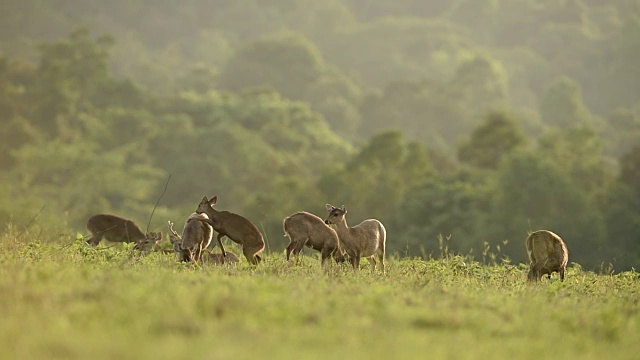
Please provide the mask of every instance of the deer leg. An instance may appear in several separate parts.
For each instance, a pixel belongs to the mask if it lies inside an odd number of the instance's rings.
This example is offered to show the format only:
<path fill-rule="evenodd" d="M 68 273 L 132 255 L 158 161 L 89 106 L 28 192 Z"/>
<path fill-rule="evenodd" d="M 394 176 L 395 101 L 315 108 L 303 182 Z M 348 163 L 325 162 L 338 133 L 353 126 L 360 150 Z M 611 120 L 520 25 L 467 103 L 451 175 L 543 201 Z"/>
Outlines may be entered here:
<path fill-rule="evenodd" d="M 218 232 L 217 241 L 221 249 L 222 255 L 224 257 L 226 257 L 226 251 L 222 242 L 222 240 L 221 240 L 224 235 Z"/>
<path fill-rule="evenodd" d="M 198 262 L 202 260 L 203 251 L 204 251 L 202 244 L 201 244 L 196 248 L 195 253 L 195 261 Z"/>
<path fill-rule="evenodd" d="M 256 254 L 256 250 L 252 248 L 243 247 L 243 253 L 248 262 L 252 264 L 253 265 L 257 265 L 261 260 L 261 258 Z"/>
<path fill-rule="evenodd" d="M 295 247 L 295 243 L 293 242 L 292 242 L 287 246 L 286 251 L 286 258 L 288 262 L 290 260 L 290 256 L 292 252 Z M 295 253 L 294 254 L 295 256 Z"/>
<path fill-rule="evenodd" d="M 298 263 L 299 265 L 302 261 L 302 257 L 300 255 L 303 250 L 304 247 L 309 240 L 309 237 L 307 237 L 301 241 L 297 241 L 294 250 L 294 256 L 295 254 L 298 258 Z"/>
<path fill-rule="evenodd" d="M 381 264 L 381 269 L 383 274 L 387 273 L 386 272 L 385 265 L 385 257 L 384 252 L 382 252 L 378 254 L 379 260 Z"/>
<path fill-rule="evenodd" d="M 564 281 L 565 275 L 565 270 L 563 267 L 559 272 L 561 281 Z"/>
<path fill-rule="evenodd" d="M 332 255 L 334 251 L 331 249 L 327 248 L 323 248 L 321 252 L 321 263 L 322 267 L 325 267 L 327 265 L 327 261 Z"/>
<path fill-rule="evenodd" d="M 368 259 L 371 265 L 371 268 L 372 274 L 375 274 L 376 270 L 376 263 L 375 256 L 372 256 L 368 258 Z"/>
<path fill-rule="evenodd" d="M 359 270 L 360 258 L 360 254 L 354 254 L 351 258 L 351 262 L 353 267 L 355 271 Z"/>

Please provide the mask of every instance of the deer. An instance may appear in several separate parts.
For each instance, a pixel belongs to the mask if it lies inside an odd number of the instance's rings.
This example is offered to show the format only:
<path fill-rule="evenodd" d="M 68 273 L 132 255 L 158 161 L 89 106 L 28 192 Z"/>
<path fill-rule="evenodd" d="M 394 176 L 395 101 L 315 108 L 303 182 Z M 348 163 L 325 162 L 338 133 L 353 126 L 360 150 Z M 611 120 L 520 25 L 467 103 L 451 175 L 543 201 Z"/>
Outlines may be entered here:
<path fill-rule="evenodd" d="M 205 221 L 209 219 L 206 214 L 192 213 L 187 219 L 183 228 L 182 237 L 173 229 L 173 223 L 170 221 L 168 222 L 169 226 L 170 240 L 174 246 L 175 253 L 178 253 L 180 260 L 185 262 L 192 261 L 200 261 L 204 250 L 211 242 L 213 235 L 213 228 Z"/>
<path fill-rule="evenodd" d="M 234 242 L 242 246 L 242 251 L 247 260 L 253 265 L 259 264 L 262 259 L 259 255 L 265 248 L 265 242 L 263 236 L 255 225 L 248 219 L 240 215 L 226 211 L 219 211 L 213 208 L 217 201 L 217 196 L 213 196 L 210 200 L 205 195 L 196 209 L 196 213 L 204 213 L 209 217 L 205 221 L 218 233 L 217 240 L 221 248 L 223 256 L 227 254 L 221 241 L 222 237 L 226 236 Z"/>
<path fill-rule="evenodd" d="M 209 262 L 219 265 L 227 263 L 239 263 L 239 258 L 235 253 L 228 251 L 226 252 L 226 256 L 205 250 L 201 252 L 200 260 L 204 263 Z M 169 232 L 169 237 L 174 249 L 173 252 L 178 255 L 179 260 L 184 261 L 189 261 L 191 258 L 189 250 L 185 252 L 182 247 L 183 239 L 173 228 L 174 223 L 168 220 Z"/>
<path fill-rule="evenodd" d="M 286 260 L 290 261 L 290 256 L 299 254 L 305 246 L 321 252 L 321 263 L 324 268 L 326 261 L 332 256 L 338 264 L 345 261 L 338 236 L 335 230 L 327 225 L 321 218 L 313 214 L 304 211 L 295 213 L 287 217 L 283 221 L 283 227 L 285 234 L 290 240 L 290 242 L 286 249 Z"/>
<path fill-rule="evenodd" d="M 123 242 L 127 243 L 132 242 L 136 243 L 136 247 L 141 250 L 151 247 L 162 239 L 162 232 L 153 232 L 145 233 L 132 221 L 115 215 L 107 214 L 97 214 L 90 217 L 86 223 L 86 227 L 92 235 L 86 241 L 88 245 L 97 246 L 103 238 L 113 242 Z"/>
<path fill-rule="evenodd" d="M 527 252 L 530 262 L 530 269 L 528 275 L 528 282 L 539 282 L 545 273 L 550 280 L 552 272 L 558 272 L 561 280 L 564 281 L 567 263 L 568 263 L 568 250 L 563 240 L 556 234 L 547 230 L 539 230 L 530 234 L 526 239 L 525 243 Z"/>
<path fill-rule="evenodd" d="M 133 249 L 139 251 L 144 254 L 157 251 L 162 251 L 158 243 L 162 240 L 162 236 L 158 236 L 156 237 L 148 237 L 136 243 Z"/>
<path fill-rule="evenodd" d="M 341 244 L 349 258 L 354 270 L 359 270 L 360 262 L 361 257 L 366 257 L 372 265 L 372 273 L 375 273 L 377 268 L 376 255 L 381 265 L 382 273 L 385 273 L 385 260 L 386 230 L 382 223 L 376 219 L 368 219 L 353 227 L 349 227 L 346 220 L 347 209 L 343 204 L 340 209 L 330 204 L 326 204 L 325 206 L 329 214 L 325 221 L 326 224 L 334 224 Z"/>

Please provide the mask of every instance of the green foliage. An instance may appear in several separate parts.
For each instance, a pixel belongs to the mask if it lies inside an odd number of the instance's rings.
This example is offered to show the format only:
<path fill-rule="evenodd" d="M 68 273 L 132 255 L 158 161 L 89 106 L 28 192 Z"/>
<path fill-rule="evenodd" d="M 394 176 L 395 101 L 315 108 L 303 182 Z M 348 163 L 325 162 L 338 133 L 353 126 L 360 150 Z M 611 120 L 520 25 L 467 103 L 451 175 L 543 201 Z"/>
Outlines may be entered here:
<path fill-rule="evenodd" d="M 157 181 L 162 172 L 146 163 L 135 162 L 135 146 L 124 146 L 109 150 L 98 147 L 96 143 L 85 140 L 70 142 L 62 142 L 57 140 L 22 147 L 15 153 L 16 163 L 15 169 L 12 173 L 16 182 L 15 195 L 45 204 L 53 211 L 60 214 L 73 213 L 72 217 L 78 225 L 94 212 L 107 212 L 118 209 L 129 213 L 139 211 L 142 204 L 146 204 L 155 192 L 159 185 Z M 33 209 L 14 209 L 16 215 L 27 216 Z"/>
<path fill-rule="evenodd" d="M 589 266 L 595 265 L 590 254 L 597 250 L 603 255 L 607 253 L 605 242 L 605 233 L 606 229 L 603 216 L 587 194 L 576 187 L 567 174 L 549 160 L 528 152 L 520 152 L 511 156 L 502 165 L 498 171 L 491 211 L 488 222 L 483 227 L 486 233 L 485 238 L 496 239 L 504 239 L 518 243 L 523 243 L 528 231 L 540 229 L 551 229 L 564 239 L 574 260 Z M 524 257 L 522 252 L 511 249 L 510 256 L 518 261 Z"/>
<path fill-rule="evenodd" d="M 636 0 L 603 3 L 591 0 L 561 1 L 414 1 L 312 0 L 162 2 L 150 7 L 139 1 L 70 0 L 60 3 L 5 0 L 0 15 L 0 107 L 0 221 L 27 225 L 37 213 L 37 223 L 65 223 L 82 232 L 88 213 L 109 211 L 139 220 L 147 219 L 168 173 L 172 178 L 151 222 L 153 228 L 164 227 L 168 219 L 181 223 L 203 195 L 220 194 L 220 206 L 250 217 L 263 230 L 273 250 L 283 248 L 281 225 L 283 217 L 301 209 L 321 214 L 324 202 L 344 203 L 350 208 L 350 222 L 379 216 L 389 228 L 389 248 L 412 255 L 434 252 L 437 235 L 451 236 L 451 249 L 477 256 L 510 240 L 505 257 L 523 257 L 518 249 L 527 230 L 548 227 L 565 237 L 572 253 L 589 269 L 615 257 L 614 269 L 627 269 L 638 264 L 637 189 L 638 98 L 639 8 Z M 534 207 L 538 195 L 551 206 L 547 213 Z M 535 151 L 523 154 L 523 135 Z M 458 257 L 456 271 L 466 271 Z M 524 185 L 536 193 L 521 194 Z"/>
<path fill-rule="evenodd" d="M 638 262 L 640 251 L 640 185 L 631 186 L 624 184 L 619 184 L 609 189 L 604 198 L 602 209 L 605 216 L 607 225 L 608 245 L 617 262 L 633 264 Z"/>
<path fill-rule="evenodd" d="M 411 190 L 413 186 L 422 182 L 433 172 L 427 150 L 421 144 L 409 141 L 398 131 L 390 131 L 377 134 L 367 141 L 357 153 L 352 156 L 345 154 L 330 159 L 338 164 L 345 164 L 325 174 L 319 181 L 318 186 L 325 196 L 325 202 L 336 204 L 345 204 L 356 219 L 350 218 L 353 225 L 366 218 L 376 218 L 385 223 L 394 219 L 396 210 L 402 203 L 404 196 Z"/>
<path fill-rule="evenodd" d="M 607 123 L 609 126 L 610 150 L 615 156 L 620 156 L 630 151 L 634 145 L 640 143 L 640 115 L 631 109 L 627 108 L 620 108 L 617 109 L 607 117 Z"/>
<path fill-rule="evenodd" d="M 307 89 L 325 70 L 325 65 L 322 56 L 315 45 L 297 33 L 287 34 L 267 36 L 256 40 L 239 49 L 229 60 L 221 72 L 219 82 L 223 88 L 237 91 L 258 86 L 271 86 L 288 98 L 299 99 L 304 95 Z"/>
<path fill-rule="evenodd" d="M 508 103 L 508 76 L 502 64 L 495 60 L 485 56 L 476 56 L 469 60 L 462 62 L 457 68 L 450 85 L 456 95 L 460 97 L 466 108 L 471 110 L 476 113 L 480 113 L 485 112 L 493 108 L 502 107 Z"/>
<path fill-rule="evenodd" d="M 430 254 L 436 250 L 439 237 L 443 236 L 451 239 L 451 250 L 458 252 L 474 252 L 477 256 L 481 247 L 475 233 L 482 211 L 486 206 L 485 202 L 486 186 L 481 183 L 475 183 L 472 179 L 480 177 L 470 172 L 458 172 L 457 174 L 432 177 L 421 183 L 406 193 L 398 213 L 389 232 L 395 234 L 393 243 L 389 243 L 390 248 L 415 256 L 425 253 Z"/>
<path fill-rule="evenodd" d="M 636 189 L 640 189 L 640 145 L 636 144 L 631 150 L 622 157 L 621 162 L 621 171 L 620 178 L 621 182 L 630 186 Z"/>
<path fill-rule="evenodd" d="M 592 117 L 582 98 L 582 92 L 579 84 L 573 80 L 568 78 L 559 78 L 547 87 L 542 98 L 540 109 L 542 119 L 548 124 L 563 128 L 567 128 L 572 126 L 588 124 L 592 121 Z"/>
<path fill-rule="evenodd" d="M 593 127 L 584 125 L 572 127 L 565 130 L 552 130 L 542 136 L 539 141 L 538 148 L 539 153 L 554 163 L 566 174 L 571 177 L 573 183 L 586 193 L 597 197 L 612 179 L 612 173 L 606 170 L 609 160 L 604 154 L 604 145 L 602 140 L 598 135 Z"/>
<path fill-rule="evenodd" d="M 496 169 L 500 163 L 501 159 L 520 146 L 524 145 L 526 141 L 524 134 L 516 121 L 510 114 L 503 112 L 492 112 L 486 116 L 483 122 L 471 133 L 471 137 L 458 148 L 458 157 L 461 162 L 466 163 L 479 168 L 492 169 Z"/>

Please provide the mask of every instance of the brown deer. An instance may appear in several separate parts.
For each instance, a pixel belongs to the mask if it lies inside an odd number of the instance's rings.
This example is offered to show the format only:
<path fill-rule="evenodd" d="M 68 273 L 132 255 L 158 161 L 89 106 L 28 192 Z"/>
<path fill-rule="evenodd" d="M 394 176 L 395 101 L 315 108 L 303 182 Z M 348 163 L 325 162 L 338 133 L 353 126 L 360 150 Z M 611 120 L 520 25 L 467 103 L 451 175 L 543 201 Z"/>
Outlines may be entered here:
<path fill-rule="evenodd" d="M 550 280 L 552 272 L 558 272 L 560 276 L 561 281 L 564 281 L 565 274 L 568 261 L 568 252 L 565 242 L 556 234 L 547 230 L 540 230 L 532 233 L 526 238 L 526 247 L 530 263 L 530 270 L 528 274 L 528 280 L 531 282 L 538 282 L 545 273 Z"/>
<path fill-rule="evenodd" d="M 211 242 L 213 235 L 213 228 L 205 222 L 208 218 L 206 214 L 192 213 L 187 219 L 183 228 L 183 232 L 181 237 L 173 228 L 173 223 L 169 221 L 169 225 L 170 239 L 181 261 L 200 261 L 203 252 Z"/>
<path fill-rule="evenodd" d="M 236 243 L 242 246 L 242 250 L 245 257 L 251 264 L 256 265 L 262 260 L 258 254 L 264 250 L 265 246 L 264 238 L 256 226 L 250 221 L 244 217 L 237 214 L 226 211 L 219 211 L 213 208 L 217 201 L 217 196 L 212 197 L 209 201 L 205 195 L 196 210 L 196 213 L 203 213 L 208 216 L 207 223 L 211 225 L 218 234 L 217 239 L 222 251 L 223 256 L 226 253 L 221 240 L 224 235 Z"/>
<path fill-rule="evenodd" d="M 88 219 L 86 227 L 92 234 L 86 242 L 91 245 L 96 246 L 104 238 L 112 242 L 134 242 L 141 247 L 156 243 L 162 239 L 162 232 L 150 232 L 146 234 L 132 221 L 115 215 L 105 214 L 96 214 Z"/>
<path fill-rule="evenodd" d="M 360 260 L 361 257 L 367 257 L 372 266 L 372 273 L 376 272 L 376 254 L 380 262 L 382 272 L 385 273 L 385 260 L 386 230 L 382 223 L 375 219 L 368 219 L 353 227 L 349 227 L 346 220 L 347 209 L 344 205 L 339 209 L 330 204 L 326 204 L 326 208 L 329 214 L 325 222 L 327 224 L 335 224 L 338 237 L 344 250 L 349 257 L 351 263 L 355 270 L 359 270 Z"/>
<path fill-rule="evenodd" d="M 162 251 L 162 250 L 159 245 L 159 243 L 162 239 L 161 235 L 156 237 L 148 237 L 142 240 L 137 243 L 136 244 L 133 249 L 139 251 L 143 253 L 146 253 L 158 251 Z"/>
<path fill-rule="evenodd" d="M 338 262 L 344 262 L 344 258 L 337 233 L 334 229 L 330 227 L 319 217 L 313 214 L 306 212 L 297 212 L 284 219 L 283 225 L 285 236 L 289 236 L 290 242 L 286 249 L 286 257 L 289 261 L 291 255 L 299 254 L 305 246 L 321 252 L 321 264 L 325 267 L 327 258 L 332 257 Z"/>
<path fill-rule="evenodd" d="M 239 262 L 239 258 L 235 253 L 228 251 L 226 253 L 226 257 L 222 254 L 218 254 L 204 249 L 201 253 L 200 260 L 204 263 L 210 262 L 219 265 Z M 173 253 L 177 254 L 179 261 L 188 261 L 192 258 L 189 251 L 183 251 L 182 245 L 183 241 L 182 237 L 172 228 L 174 224 L 170 221 L 168 221 L 169 229 L 169 237 L 174 249 Z"/>
<path fill-rule="evenodd" d="M 212 251 L 205 251 L 201 261 L 204 263 L 212 263 L 216 265 L 231 264 L 235 264 L 240 262 L 238 255 L 230 251 L 226 251 L 226 256 L 221 253 L 215 253 Z"/>

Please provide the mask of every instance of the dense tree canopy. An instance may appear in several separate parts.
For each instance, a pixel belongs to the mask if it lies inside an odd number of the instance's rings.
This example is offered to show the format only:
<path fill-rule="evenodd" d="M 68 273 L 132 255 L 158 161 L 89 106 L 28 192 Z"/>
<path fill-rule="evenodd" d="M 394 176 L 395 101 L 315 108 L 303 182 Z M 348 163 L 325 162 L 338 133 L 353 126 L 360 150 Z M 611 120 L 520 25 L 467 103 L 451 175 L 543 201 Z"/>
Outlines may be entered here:
<path fill-rule="evenodd" d="M 401 0 L 257 1 L 253 0 L 172 2 L 75 0 L 53 3 L 30 0 L 7 0 L 0 8 L 0 222 L 27 226 L 36 215 L 42 226 L 54 224 L 82 232 L 87 217 L 96 212 L 114 212 L 142 223 L 147 220 L 170 174 L 171 179 L 150 224 L 156 230 L 188 216 L 203 195 L 219 195 L 219 206 L 249 216 L 265 234 L 273 251 L 282 249 L 282 218 L 296 211 L 307 210 L 322 216 L 325 202 L 348 206 L 351 225 L 371 216 L 381 219 L 389 230 L 389 251 L 414 256 L 437 252 L 437 237 L 449 238 L 451 249 L 480 256 L 486 245 L 500 245 L 502 254 L 514 261 L 525 261 L 523 242 L 527 232 L 545 227 L 565 237 L 573 260 L 589 268 L 612 262 L 617 269 L 636 267 L 640 254 L 640 119 L 640 77 L 637 60 L 640 56 L 640 3 L 636 0 L 614 1 Z"/>

